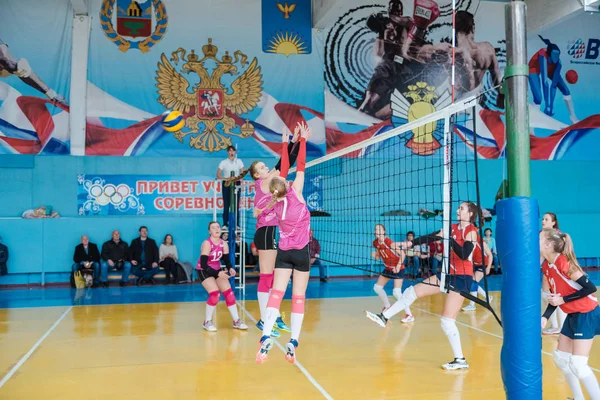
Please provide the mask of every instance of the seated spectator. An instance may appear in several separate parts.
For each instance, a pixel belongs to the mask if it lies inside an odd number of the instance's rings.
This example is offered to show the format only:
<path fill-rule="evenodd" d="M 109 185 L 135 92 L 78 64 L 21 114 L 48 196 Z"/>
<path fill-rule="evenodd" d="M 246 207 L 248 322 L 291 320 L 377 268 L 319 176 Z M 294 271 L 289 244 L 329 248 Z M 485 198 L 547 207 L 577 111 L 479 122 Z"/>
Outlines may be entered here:
<path fill-rule="evenodd" d="M 179 283 L 178 276 L 177 267 L 178 257 L 177 248 L 173 242 L 173 238 L 171 234 L 167 234 L 164 239 L 159 249 L 159 256 L 160 260 L 159 265 L 164 269 L 165 273 L 165 286 L 172 282 L 176 284 Z"/>
<path fill-rule="evenodd" d="M 484 232 L 484 241 L 486 242 L 492 253 L 493 257 L 494 274 L 501 274 L 502 272 L 499 264 L 499 260 L 496 247 L 496 243 L 495 238 L 492 237 L 492 232 L 491 228 L 486 228 Z"/>
<path fill-rule="evenodd" d="M 260 272 L 259 261 L 258 251 L 257 247 L 253 241 L 250 246 L 250 249 L 252 257 L 254 262 L 252 263 L 249 262 L 247 263 L 254 266 L 253 272 Z"/>
<path fill-rule="evenodd" d="M 424 274 L 426 270 L 430 270 L 431 266 L 429 259 L 430 258 L 429 249 L 430 251 L 428 243 L 424 243 L 419 246 L 419 262 Z"/>
<path fill-rule="evenodd" d="M 0 237 L 0 276 L 7 275 L 7 263 L 9 255 L 8 247 L 5 245 L 1 243 L 2 242 L 2 238 Z"/>
<path fill-rule="evenodd" d="M 160 272 L 158 264 L 159 260 L 159 252 L 155 241 L 148 237 L 148 232 L 147 227 L 141 226 L 139 229 L 140 236 L 131 242 L 130 247 L 131 264 L 133 265 L 132 273 L 138 277 L 136 284 L 138 285 L 146 283 L 156 284 L 153 277 Z"/>
<path fill-rule="evenodd" d="M 241 240 L 241 236 L 238 232 L 238 234 L 236 234 L 236 251 L 235 262 L 236 266 L 239 266 L 241 261 L 240 260 L 240 255 L 243 253 L 245 257 L 245 265 L 253 265 L 254 263 L 249 261 L 253 260 L 252 259 L 252 254 L 248 251 L 248 247 L 247 243 Z"/>
<path fill-rule="evenodd" d="M 315 230 L 311 229 L 310 230 L 309 250 L 310 256 L 310 267 L 315 266 L 319 267 L 320 281 L 323 282 L 327 282 L 326 270 L 326 266 L 321 263 L 320 258 L 320 245 L 317 239 L 313 235 Z"/>
<path fill-rule="evenodd" d="M 407 269 L 407 271 L 412 271 L 410 274 L 417 278 L 419 273 L 420 263 L 420 256 L 419 258 L 420 246 L 414 246 L 416 247 L 411 247 L 406 250 L 405 266 Z M 412 242 L 414 239 L 414 231 L 409 231 L 406 237 L 406 241 Z"/>
<path fill-rule="evenodd" d="M 108 287 L 108 270 L 123 270 L 122 278 L 119 285 L 124 287 L 129 279 L 131 268 L 131 264 L 129 261 L 129 251 L 127 243 L 120 240 L 120 233 L 117 229 L 112 232 L 112 238 L 103 244 L 101 255 L 101 276 L 100 280 L 103 287 Z"/>
<path fill-rule="evenodd" d="M 72 266 L 72 271 L 73 273 L 79 270 L 85 273 L 91 273 L 93 277 L 93 287 L 97 287 L 100 281 L 100 254 L 96 244 L 89 242 L 89 239 L 87 235 L 81 235 L 81 243 L 75 247 L 73 258 L 74 263 Z"/>

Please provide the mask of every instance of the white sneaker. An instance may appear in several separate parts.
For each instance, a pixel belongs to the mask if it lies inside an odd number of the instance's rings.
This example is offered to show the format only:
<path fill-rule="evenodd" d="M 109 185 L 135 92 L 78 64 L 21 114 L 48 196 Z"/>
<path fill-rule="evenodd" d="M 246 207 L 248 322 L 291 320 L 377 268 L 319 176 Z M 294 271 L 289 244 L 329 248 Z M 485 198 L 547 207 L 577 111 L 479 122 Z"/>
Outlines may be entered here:
<path fill-rule="evenodd" d="M 454 360 L 448 363 L 442 365 L 443 370 L 453 370 L 468 369 L 469 367 L 468 362 L 467 364 L 466 359 L 462 358 L 463 359 L 455 358 Z"/>
<path fill-rule="evenodd" d="M 387 323 L 387 319 L 384 317 L 382 313 L 380 314 L 376 314 L 368 311 L 364 311 L 367 318 L 376 323 L 381 327 L 385 327 Z"/>
<path fill-rule="evenodd" d="M 476 311 L 476 308 L 474 304 L 470 304 L 462 308 L 463 311 Z"/>
<path fill-rule="evenodd" d="M 559 328 L 551 327 L 546 329 L 542 332 L 545 335 L 554 335 L 559 334 L 561 330 Z"/>
<path fill-rule="evenodd" d="M 408 314 L 400 321 L 403 323 L 411 323 L 415 321 L 415 320 L 414 316 Z"/>
<path fill-rule="evenodd" d="M 248 330 L 248 326 L 239 319 L 233 323 L 233 328 L 235 329 L 244 330 Z"/>
<path fill-rule="evenodd" d="M 216 332 L 217 330 L 217 329 L 214 324 L 213 321 L 205 321 L 203 324 L 203 328 L 208 331 L 211 332 Z"/>

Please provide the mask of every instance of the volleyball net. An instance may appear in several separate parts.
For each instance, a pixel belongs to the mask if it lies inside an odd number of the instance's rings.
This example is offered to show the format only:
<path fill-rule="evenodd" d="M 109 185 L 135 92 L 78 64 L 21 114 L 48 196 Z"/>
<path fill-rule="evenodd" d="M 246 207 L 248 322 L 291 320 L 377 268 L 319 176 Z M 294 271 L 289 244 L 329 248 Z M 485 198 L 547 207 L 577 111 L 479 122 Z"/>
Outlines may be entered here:
<path fill-rule="evenodd" d="M 452 274 L 449 264 L 451 223 L 457 223 L 456 211 L 461 203 L 469 201 L 480 206 L 477 154 L 477 117 L 479 98 L 470 98 L 413 121 L 391 120 L 398 126 L 352 146 L 307 163 L 304 195 L 311 213 L 311 227 L 321 246 L 321 259 L 324 263 L 361 270 L 368 274 L 393 277 L 381 259 L 374 258 L 376 226 L 383 226 L 387 238 L 396 243 L 442 231 L 443 238 L 404 249 L 405 279 L 418 280 L 438 274 L 440 291 L 448 291 L 448 278 Z M 466 297 L 490 309 L 487 299 L 475 299 L 467 292 L 460 292 Z M 400 244 L 391 249 L 400 256 Z M 480 282 L 487 293 L 487 278 Z M 485 209 L 482 216 L 491 217 Z M 482 223 L 478 223 L 483 239 Z M 413 115 L 415 110 L 408 110 L 408 115 Z"/>

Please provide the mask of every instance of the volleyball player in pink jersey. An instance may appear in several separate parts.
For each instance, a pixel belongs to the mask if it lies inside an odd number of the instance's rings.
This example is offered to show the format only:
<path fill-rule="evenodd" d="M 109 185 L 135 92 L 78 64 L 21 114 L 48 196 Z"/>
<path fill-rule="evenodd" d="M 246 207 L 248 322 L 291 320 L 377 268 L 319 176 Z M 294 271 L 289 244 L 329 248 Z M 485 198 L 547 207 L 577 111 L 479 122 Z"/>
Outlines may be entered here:
<path fill-rule="evenodd" d="M 293 164 L 297 155 L 299 147 L 296 143 L 300 130 L 299 125 L 295 130 L 293 139 L 288 146 L 289 132 L 286 128 L 282 134 L 282 152 L 287 158 L 287 163 L 283 161 L 283 155 L 274 170 L 269 170 L 262 161 L 254 161 L 249 168 L 250 175 L 255 181 L 255 190 L 254 205 L 255 209 L 264 209 L 256 218 L 256 230 L 254 238 L 254 242 L 257 247 L 258 251 L 260 273 L 257 292 L 260 314 L 260 319 L 256 325 L 259 330 L 263 330 L 269 294 L 273 285 L 275 261 L 277 254 L 276 234 L 277 218 L 273 209 L 266 209 L 273 196 L 269 190 L 269 185 L 273 178 L 280 176 L 285 179 L 288 173 L 290 162 Z M 277 338 L 281 334 L 276 330 L 291 332 L 290 328 L 285 323 L 280 314 L 275 323 L 271 336 Z M 282 171 L 277 170 L 283 165 Z M 287 152 L 283 150 L 287 148 Z"/>
<path fill-rule="evenodd" d="M 201 255 L 196 267 L 201 283 L 207 291 L 209 295 L 206 305 L 206 314 L 203 328 L 208 331 L 213 332 L 217 330 L 212 320 L 213 313 L 219 301 L 221 291 L 223 294 L 227 306 L 233 319 L 233 329 L 247 330 L 248 326 L 240 320 L 236 304 L 236 299 L 228 278 L 236 276 L 236 271 L 231 265 L 229 258 L 229 247 L 227 243 L 220 238 L 221 232 L 221 228 L 218 222 L 210 222 L 208 227 L 210 235 L 208 239 L 203 242 L 201 248 Z M 221 260 L 225 262 L 225 266 L 221 267 Z"/>
<path fill-rule="evenodd" d="M 554 353 L 554 362 L 563 373 L 573 393 L 573 400 L 583 400 L 584 396 L 579 381 L 583 383 L 589 396 L 593 400 L 600 400 L 600 389 L 593 371 L 588 365 L 589 356 L 595 336 L 600 334 L 600 309 L 597 298 L 593 295 L 597 290 L 596 286 L 591 282 L 578 263 L 570 236 L 550 227 L 540 231 L 540 252 L 544 259 L 542 270 L 545 277 L 549 283 L 548 306 L 541 320 L 541 328 L 544 329 L 548 319 L 558 307 L 568 315 L 561 330 L 558 342 L 558 346 Z"/>
<path fill-rule="evenodd" d="M 469 366 L 463 354 L 460 340 L 460 336 L 456 323 L 456 317 L 460 311 L 464 299 L 460 292 L 469 292 L 473 281 L 473 251 L 478 240 L 478 233 L 475 224 L 480 221 L 481 212 L 478 206 L 471 202 L 462 202 L 457 210 L 458 224 L 452 224 L 452 230 L 450 240 L 451 249 L 450 253 L 449 272 L 444 278 L 448 289 L 441 318 L 441 328 L 449 340 L 454 356 L 454 360 L 441 366 L 444 370 L 468 369 Z M 440 288 L 441 274 L 437 274 L 416 285 L 410 287 L 404 291 L 401 298 L 388 309 L 378 314 L 367 311 L 365 316 L 384 328 L 389 319 L 420 298 L 441 293 Z M 435 234 L 412 240 L 413 246 L 422 242 L 434 242 L 444 235 L 441 230 Z"/>
<path fill-rule="evenodd" d="M 269 186 L 269 191 L 273 194 L 271 202 L 267 204 L 266 211 L 272 207 L 277 217 L 280 233 L 280 240 L 276 257 L 273 289 L 268 301 L 261 345 L 256 357 L 256 363 L 262 363 L 267 360 L 268 352 L 273 346 L 271 331 L 276 319 L 287 287 L 292 273 L 294 274 L 292 289 L 291 338 L 286 347 L 287 351 L 285 358 L 291 363 L 295 362 L 298 341 L 304 316 L 305 296 L 310 274 L 310 256 L 309 251 L 310 229 L 310 214 L 302 194 L 306 159 L 306 141 L 310 138 L 311 130 L 307 125 L 303 124 L 299 127 L 301 135 L 295 180 L 291 184 L 281 177 L 274 177 Z M 285 146 L 282 146 L 282 170 L 286 170 L 288 163 Z"/>

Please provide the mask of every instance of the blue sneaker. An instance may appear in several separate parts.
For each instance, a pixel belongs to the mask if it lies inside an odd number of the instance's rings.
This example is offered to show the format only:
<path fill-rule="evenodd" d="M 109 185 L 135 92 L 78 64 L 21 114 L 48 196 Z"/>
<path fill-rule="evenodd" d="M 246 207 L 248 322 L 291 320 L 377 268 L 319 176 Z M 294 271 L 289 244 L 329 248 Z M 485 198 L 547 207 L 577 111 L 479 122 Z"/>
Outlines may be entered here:
<path fill-rule="evenodd" d="M 298 346 L 298 344 L 297 340 L 292 339 L 286 346 L 286 353 L 285 357 L 288 362 L 293 363 L 295 362 L 295 358 L 296 350 Z"/>
<path fill-rule="evenodd" d="M 277 330 L 273 329 L 272 329 L 271 333 L 271 337 L 275 338 L 279 338 L 281 335 Z M 256 325 L 257 328 L 262 332 L 264 328 L 264 322 L 261 320 L 259 320 Z"/>
<path fill-rule="evenodd" d="M 283 320 L 283 319 L 285 316 L 284 312 L 280 314 L 282 315 L 278 318 L 277 319 L 275 325 L 277 329 L 283 331 L 287 332 L 291 332 L 291 329 L 287 326 Z"/>

